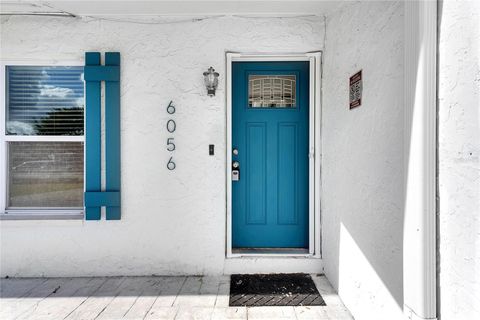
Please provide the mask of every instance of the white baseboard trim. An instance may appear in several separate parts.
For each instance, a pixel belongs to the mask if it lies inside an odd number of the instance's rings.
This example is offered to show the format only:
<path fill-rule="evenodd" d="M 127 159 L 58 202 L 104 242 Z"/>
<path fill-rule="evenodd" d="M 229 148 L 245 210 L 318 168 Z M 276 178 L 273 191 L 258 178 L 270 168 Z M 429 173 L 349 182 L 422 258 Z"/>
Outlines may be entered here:
<path fill-rule="evenodd" d="M 280 257 L 251 257 L 229 258 L 225 258 L 223 273 L 226 274 L 235 274 L 239 273 L 241 274 L 270 273 L 302 273 L 319 274 L 323 273 L 323 263 L 322 259 L 311 257 Z"/>

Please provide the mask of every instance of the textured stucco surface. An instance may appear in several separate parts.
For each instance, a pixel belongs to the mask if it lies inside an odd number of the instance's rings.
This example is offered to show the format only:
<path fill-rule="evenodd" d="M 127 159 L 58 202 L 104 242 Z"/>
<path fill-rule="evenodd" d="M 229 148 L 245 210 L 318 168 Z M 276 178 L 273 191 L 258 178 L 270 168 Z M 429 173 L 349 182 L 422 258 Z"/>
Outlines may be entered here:
<path fill-rule="evenodd" d="M 480 1 L 445 1 L 440 3 L 439 48 L 439 86 L 438 125 L 439 207 L 439 279 L 440 317 L 444 320 L 454 319 L 459 320 L 480 319 Z"/>
<path fill-rule="evenodd" d="M 85 51 L 120 51 L 122 60 L 121 97 L 122 181 L 122 221 L 1 221 L 1 275 L 18 276 L 194 274 L 208 274 L 245 271 L 256 266 L 263 270 L 321 272 L 322 267 L 320 259 L 291 259 L 287 261 L 279 259 L 225 260 L 225 222 L 226 218 L 225 181 L 226 141 L 225 78 L 225 51 L 248 52 L 303 52 L 321 50 L 323 46 L 324 22 L 322 17 L 287 18 L 283 19 L 227 17 L 202 21 L 167 24 L 141 24 L 84 19 L 32 17 L 2 17 L 1 30 L 1 58 L 28 61 L 72 60 L 82 62 Z M 176 146 L 174 158 L 178 167 L 172 173 L 166 169 L 169 154 L 166 149 L 167 132 L 165 126 L 169 117 L 165 108 L 172 98 L 178 110 L 173 117 L 178 125 L 174 134 Z M 214 66 L 220 73 L 220 84 L 216 96 L 211 98 L 206 95 L 202 73 L 210 66 Z M 215 156 L 208 156 L 208 144 L 215 144 Z M 150 17 L 148 23 L 166 19 Z"/>
<path fill-rule="evenodd" d="M 404 51 L 403 4 L 399 2 L 364 2 L 350 5 L 327 19 L 326 48 L 324 64 L 324 87 L 322 141 L 323 160 L 322 175 L 323 200 L 322 205 L 323 254 L 326 275 L 356 319 L 400 319 L 403 305 L 402 277 L 403 209 L 403 67 Z M 361 106 L 349 111 L 349 77 L 363 69 L 363 97 Z"/>

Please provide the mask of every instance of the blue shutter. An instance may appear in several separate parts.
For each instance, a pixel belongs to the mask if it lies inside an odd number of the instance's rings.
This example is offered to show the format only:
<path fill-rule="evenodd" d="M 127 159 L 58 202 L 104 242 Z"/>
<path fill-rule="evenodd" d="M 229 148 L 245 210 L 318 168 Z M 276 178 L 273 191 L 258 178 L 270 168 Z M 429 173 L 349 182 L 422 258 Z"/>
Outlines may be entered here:
<path fill-rule="evenodd" d="M 100 52 L 87 52 L 85 56 L 84 79 L 86 83 L 86 104 L 85 108 L 86 118 L 85 142 L 86 156 L 86 181 L 85 185 L 86 191 L 84 196 L 86 211 L 86 220 L 99 220 L 101 216 L 100 212 L 102 206 L 106 206 L 106 220 L 119 220 L 121 216 L 120 205 L 120 54 L 116 52 L 106 52 L 105 57 L 105 66 L 100 65 Z M 105 151 L 106 191 L 101 191 L 101 81 L 105 81 Z"/>

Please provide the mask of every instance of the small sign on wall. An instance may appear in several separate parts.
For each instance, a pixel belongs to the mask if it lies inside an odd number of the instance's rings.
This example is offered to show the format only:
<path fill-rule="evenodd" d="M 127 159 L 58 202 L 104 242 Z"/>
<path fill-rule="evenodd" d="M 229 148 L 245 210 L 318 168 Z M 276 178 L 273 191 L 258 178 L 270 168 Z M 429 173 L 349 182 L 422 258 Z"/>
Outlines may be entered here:
<path fill-rule="evenodd" d="M 358 72 L 350 77 L 350 109 L 356 108 L 357 107 L 361 105 L 362 93 L 363 86 L 362 83 L 362 69 Z"/>

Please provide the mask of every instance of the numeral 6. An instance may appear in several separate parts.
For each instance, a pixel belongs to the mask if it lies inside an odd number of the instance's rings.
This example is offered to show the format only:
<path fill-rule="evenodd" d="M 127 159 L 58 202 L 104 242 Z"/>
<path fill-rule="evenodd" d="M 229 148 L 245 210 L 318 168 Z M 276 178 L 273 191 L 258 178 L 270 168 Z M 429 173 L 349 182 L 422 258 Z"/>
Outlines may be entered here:
<path fill-rule="evenodd" d="M 174 170 L 176 167 L 176 166 L 175 162 L 172 161 L 173 157 L 170 157 L 170 158 L 167 164 L 167 168 L 170 170 Z"/>
<path fill-rule="evenodd" d="M 167 113 L 172 114 L 174 114 L 176 110 L 174 104 L 173 106 L 173 101 L 170 101 L 169 105 L 167 107 Z"/>

